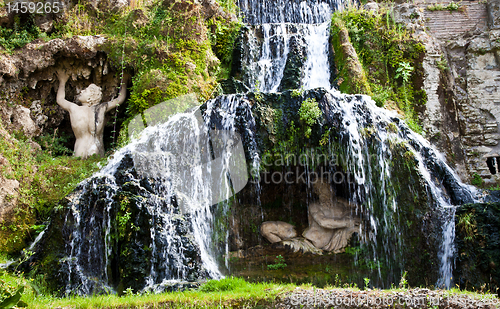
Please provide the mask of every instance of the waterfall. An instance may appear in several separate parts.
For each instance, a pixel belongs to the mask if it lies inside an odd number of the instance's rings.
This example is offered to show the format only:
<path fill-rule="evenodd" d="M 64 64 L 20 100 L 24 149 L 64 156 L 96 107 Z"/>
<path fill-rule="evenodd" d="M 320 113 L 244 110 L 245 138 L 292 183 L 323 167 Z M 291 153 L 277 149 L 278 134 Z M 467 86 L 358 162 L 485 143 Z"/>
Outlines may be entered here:
<path fill-rule="evenodd" d="M 409 129 L 394 113 L 380 108 L 367 96 L 342 94 L 332 88 L 329 51 L 329 30 L 331 11 L 342 8 L 342 2 L 335 0 L 278 0 L 273 2 L 240 0 L 239 5 L 247 27 L 243 30 L 242 79 L 255 93 L 223 95 L 208 101 L 200 107 L 171 117 L 167 122 L 147 127 L 137 139 L 118 151 L 100 172 L 83 182 L 68 196 L 66 206 L 54 215 L 52 226 L 37 239 L 36 244 L 50 244 L 50 238 L 57 239 L 60 251 L 56 255 L 58 269 L 54 277 L 64 288 L 65 294 L 86 294 L 116 292 L 123 287 L 131 287 L 136 291 L 162 291 L 201 279 L 220 278 L 228 273 L 229 234 L 230 218 L 236 194 L 246 186 L 250 176 L 255 189 L 255 204 L 260 205 L 261 195 L 261 158 L 271 143 L 266 124 L 282 121 L 288 125 L 306 99 L 316 99 L 323 115 L 318 130 L 333 129 L 326 146 L 330 154 L 340 154 L 341 162 L 332 168 L 340 169 L 354 181 L 348 184 L 348 197 L 357 207 L 354 214 L 363 220 L 359 232 L 362 244 L 370 249 L 363 261 L 377 272 L 373 284 L 384 286 L 397 281 L 404 270 L 406 246 L 410 245 L 404 236 L 417 226 L 422 229 L 442 219 L 442 230 L 429 229 L 429 233 L 442 235 L 437 242 L 427 241 L 426 246 L 440 245 L 438 255 L 440 277 L 436 285 L 450 287 L 454 249 L 454 210 L 457 205 L 475 200 L 475 190 L 462 184 L 440 154 L 423 138 Z M 282 119 L 275 120 L 276 114 L 265 115 L 262 110 L 281 109 Z M 424 205 L 414 217 L 407 216 L 414 204 Z M 297 83 L 287 80 L 287 71 L 298 75 Z M 407 173 L 408 186 L 403 188 L 400 182 L 403 173 Z M 304 89 L 299 96 L 291 95 L 290 89 Z M 305 166 L 306 173 L 314 173 L 314 166 Z M 300 151 L 309 151 L 305 145 Z M 253 119 L 258 114 L 262 119 Z"/>
<path fill-rule="evenodd" d="M 364 241 L 372 247 L 372 258 L 376 261 L 381 258 L 399 260 L 398 253 L 407 249 L 399 230 L 393 230 L 393 226 L 401 226 L 399 213 L 404 205 L 397 202 L 397 172 L 391 166 L 391 162 L 402 152 L 408 157 L 404 160 L 414 160 L 429 197 L 429 205 L 439 221 L 443 219 L 439 252 L 439 279 L 436 285 L 449 288 L 451 283 L 454 248 L 453 244 L 454 232 L 454 212 L 456 205 L 476 201 L 477 190 L 471 186 L 464 185 L 459 178 L 447 164 L 441 154 L 423 138 L 409 129 L 404 123 L 397 118 L 397 114 L 378 107 L 369 97 L 344 95 L 336 92 L 327 93 L 328 110 L 334 113 L 329 117 L 340 117 L 343 121 L 343 155 L 347 171 L 353 176 L 357 185 L 351 197 L 358 205 L 363 205 L 361 210 L 367 218 L 364 228 L 368 231 L 368 237 Z M 414 194 L 413 188 L 404 188 L 402 194 Z M 380 245 L 383 247 L 383 251 L 375 249 Z M 400 278 L 393 277 L 393 283 Z M 391 267 L 402 267 L 402 265 L 395 265 Z M 400 152 L 393 152 L 400 147 Z M 378 269 L 380 280 L 382 275 Z M 377 212 L 384 215 L 376 216 Z"/>
<path fill-rule="evenodd" d="M 188 113 L 177 114 L 164 123 L 146 128 L 138 138 L 117 152 L 102 170 L 82 183 L 68 198 L 67 208 L 60 210 L 65 214 L 60 226 L 64 246 L 60 255 L 61 275 L 57 277 L 64 286 L 64 294 L 86 295 L 116 291 L 121 282 L 137 290 L 160 292 L 169 289 L 175 289 L 177 284 L 207 278 L 220 278 L 227 272 L 229 247 L 228 242 L 229 199 L 243 188 L 248 181 L 247 160 L 250 168 L 259 170 L 259 156 L 251 127 L 255 125 L 249 104 L 234 96 L 227 96 L 206 102 L 203 113 L 198 108 Z M 236 115 L 244 115 L 247 129 L 237 133 L 235 125 Z"/>
<path fill-rule="evenodd" d="M 331 12 L 338 9 L 341 4 L 337 1 L 279 1 L 271 5 L 263 2 L 259 3 L 252 1 L 240 1 L 241 13 L 244 17 L 244 21 L 249 24 L 243 34 L 244 50 L 242 58 L 244 81 L 251 91 L 275 92 L 287 89 L 282 83 L 286 67 L 297 65 L 290 62 L 293 53 L 301 53 L 300 49 L 305 49 L 303 57 L 307 60 L 300 65 L 302 69 L 300 84 L 295 88 L 311 89 L 319 87 L 331 88 L 330 82 L 329 43 L 329 29 Z M 293 50 L 289 47 L 294 44 L 297 50 Z"/>
<path fill-rule="evenodd" d="M 305 56 L 305 62 L 300 64 L 301 68 L 300 82 L 292 88 L 312 89 L 320 87 L 330 89 L 329 36 L 329 24 L 331 12 L 342 8 L 343 1 L 315 1 L 281 0 L 271 3 L 246 0 L 240 0 L 239 5 L 244 21 L 249 24 L 243 34 L 243 41 L 248 43 L 242 55 L 242 63 L 243 79 L 252 91 L 273 92 L 282 91 L 287 88 L 283 81 L 285 68 L 292 65 L 296 55 L 302 52 Z M 380 142 L 375 156 L 368 151 L 365 137 L 360 136 L 359 132 L 366 129 L 366 123 L 361 122 L 354 106 L 338 104 L 332 110 L 342 110 L 342 116 L 347 125 L 346 129 L 349 141 L 345 155 L 348 159 L 347 168 L 359 185 L 356 192 L 352 198 L 359 203 L 363 203 L 369 220 L 369 238 L 364 240 L 371 243 L 373 247 L 381 245 L 385 248 L 385 257 L 397 258 L 395 252 L 403 250 L 404 245 L 397 231 L 392 231 L 392 226 L 401 224 L 386 214 L 398 211 L 401 206 L 396 203 L 394 186 L 391 182 L 391 168 L 389 163 L 393 156 L 390 145 L 394 142 L 395 134 L 382 130 L 375 126 L 375 134 Z M 473 197 L 474 188 L 465 186 L 447 165 L 441 155 L 424 139 L 404 127 L 404 140 L 408 142 L 408 151 L 412 153 L 418 162 L 418 168 L 425 180 L 431 202 L 443 221 L 441 242 L 439 250 L 440 276 L 436 286 L 451 287 L 452 268 L 454 252 L 454 218 L 455 208 L 460 202 L 478 200 Z M 427 156 L 435 156 L 439 162 L 439 170 L 453 180 L 456 190 L 465 192 L 460 198 L 452 196 L 449 191 L 449 184 L 436 183 L 437 173 L 428 171 L 436 166 L 426 166 L 421 149 L 425 149 Z M 355 106 L 359 104 L 368 109 L 374 118 L 373 123 L 379 123 L 381 118 L 387 124 L 397 117 L 385 110 L 376 108 L 368 98 L 364 97 L 349 102 Z M 381 199 L 380 204 L 384 206 L 383 217 L 375 217 L 374 204 L 377 199 Z M 332 89 L 331 95 L 342 101 L 346 100 Z M 381 239 L 377 235 L 382 232 L 389 238 Z M 379 179 L 370 179 L 374 173 L 379 173 Z M 381 258 L 374 253 L 373 260 Z M 380 188 L 375 193 L 373 188 Z"/>

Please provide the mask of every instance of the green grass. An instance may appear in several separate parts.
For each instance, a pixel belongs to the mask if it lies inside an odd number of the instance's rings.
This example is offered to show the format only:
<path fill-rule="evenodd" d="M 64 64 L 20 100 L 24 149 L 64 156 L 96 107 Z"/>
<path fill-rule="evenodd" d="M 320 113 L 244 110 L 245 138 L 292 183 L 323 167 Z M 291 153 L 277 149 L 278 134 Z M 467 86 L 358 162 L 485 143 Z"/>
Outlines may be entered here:
<path fill-rule="evenodd" d="M 149 307 L 155 308 L 161 306 L 168 308 L 216 308 L 242 305 L 244 304 L 253 306 L 257 304 L 263 304 L 272 302 L 279 293 L 287 292 L 292 290 L 296 287 L 292 285 L 281 285 L 270 283 L 247 283 L 243 279 L 230 277 L 219 281 L 215 280 L 211 280 L 202 286 L 197 290 L 156 294 L 126 295 L 121 297 L 114 295 L 109 295 L 86 297 L 78 297 L 57 299 L 49 297 L 26 297 L 25 300 L 29 305 L 30 308 L 50 308 L 61 307 L 84 308 Z"/>
<path fill-rule="evenodd" d="M 240 278 L 229 277 L 219 280 L 210 280 L 197 289 L 180 292 L 170 292 L 158 294 L 137 294 L 129 293 L 120 297 L 116 295 L 105 295 L 82 297 L 57 298 L 40 293 L 35 280 L 27 279 L 21 274 L 15 276 L 0 269 L 0 287 L 6 287 L 10 290 L 15 291 L 24 286 L 24 292 L 21 299 L 30 308 L 134 308 L 231 308 L 241 308 L 245 307 L 254 308 L 269 308 L 278 295 L 290 293 L 298 287 L 306 290 L 316 289 L 311 285 L 302 285 L 266 283 L 249 283 Z M 467 296 L 478 299 L 486 297 L 495 299 L 494 295 L 489 294 L 489 291 L 475 292 L 461 290 L 456 288 L 444 292 L 445 296 Z M 409 290 L 408 288 L 391 288 L 391 289 L 375 291 L 376 293 L 387 294 L 395 292 L 403 293 Z M 350 286 L 339 287 L 329 286 L 324 289 L 328 290 L 341 289 L 345 291 L 359 291 L 359 288 Z"/>

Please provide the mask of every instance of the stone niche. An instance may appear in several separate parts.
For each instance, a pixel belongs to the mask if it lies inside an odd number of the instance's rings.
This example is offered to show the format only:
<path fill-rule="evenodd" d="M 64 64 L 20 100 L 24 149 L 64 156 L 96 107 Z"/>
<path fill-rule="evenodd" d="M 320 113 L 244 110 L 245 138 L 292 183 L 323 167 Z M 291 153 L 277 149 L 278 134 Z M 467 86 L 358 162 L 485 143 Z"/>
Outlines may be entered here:
<path fill-rule="evenodd" d="M 77 98 L 80 92 L 93 82 L 103 89 L 103 101 L 108 101 L 117 96 L 120 80 L 101 47 L 106 41 L 105 37 L 95 36 L 76 36 L 69 39 L 56 39 L 46 42 L 37 40 L 24 46 L 21 50 L 9 55 L 8 54 L 0 55 L 0 104 L 0 117 L 5 128 L 11 132 L 16 130 L 21 131 L 28 137 L 35 137 L 45 133 L 49 133 L 58 128 L 58 134 L 64 133 L 72 139 L 73 135 L 68 113 L 56 104 L 56 94 L 59 83 L 55 72 L 57 68 L 65 68 L 70 76 L 66 88 L 66 99 L 73 102 L 78 102 Z M 68 148 L 73 149 L 74 139 L 68 141 Z"/>

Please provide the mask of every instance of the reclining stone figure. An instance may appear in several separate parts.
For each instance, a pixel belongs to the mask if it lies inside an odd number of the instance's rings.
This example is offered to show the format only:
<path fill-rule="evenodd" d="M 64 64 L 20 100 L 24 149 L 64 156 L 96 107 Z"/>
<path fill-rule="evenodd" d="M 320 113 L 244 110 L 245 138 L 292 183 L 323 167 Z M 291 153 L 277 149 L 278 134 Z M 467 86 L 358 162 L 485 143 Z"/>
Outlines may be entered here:
<path fill-rule="evenodd" d="M 354 212 L 355 205 L 343 198 L 334 196 L 329 183 L 318 181 L 313 186 L 314 192 L 319 196 L 319 200 L 309 205 L 308 212 L 308 218 L 309 226 L 302 234 L 304 238 L 298 237 L 294 226 L 285 222 L 277 221 L 270 221 L 264 222 L 261 226 L 260 231 L 263 236 L 272 243 L 282 242 L 283 245 L 288 245 L 293 251 L 297 251 L 301 250 L 305 252 L 321 253 L 321 250 L 337 253 L 343 252 L 354 232 L 359 231 L 359 219 L 355 217 Z"/>

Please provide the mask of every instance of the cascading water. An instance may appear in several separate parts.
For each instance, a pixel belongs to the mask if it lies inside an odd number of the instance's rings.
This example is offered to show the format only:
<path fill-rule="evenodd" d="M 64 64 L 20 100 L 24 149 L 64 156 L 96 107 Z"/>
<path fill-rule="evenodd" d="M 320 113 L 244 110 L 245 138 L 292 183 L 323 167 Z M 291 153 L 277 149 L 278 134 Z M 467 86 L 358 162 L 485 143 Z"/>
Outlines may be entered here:
<path fill-rule="evenodd" d="M 454 219 L 455 205 L 472 202 L 477 192 L 473 187 L 464 185 L 447 164 L 440 154 L 423 138 L 410 130 L 397 118 L 395 113 L 376 107 L 374 102 L 366 97 L 360 97 L 347 103 L 349 97 L 331 92 L 327 95 L 335 97 L 331 110 L 342 112 L 340 116 L 346 124 L 344 137 L 348 141 L 344 156 L 347 160 L 347 170 L 353 175 L 358 186 L 352 197 L 358 204 L 362 204 L 367 219 L 368 238 L 364 241 L 372 246 L 375 262 L 381 258 L 380 253 L 386 259 L 391 258 L 402 263 L 397 266 L 402 270 L 404 260 L 400 260 L 397 253 L 407 250 L 408 243 L 403 242 L 401 232 L 392 228 L 401 225 L 399 212 L 401 207 L 407 207 L 397 201 L 396 178 L 394 168 L 391 168 L 391 162 L 396 155 L 393 150 L 396 144 L 403 149 L 407 160 L 415 160 L 419 172 L 425 183 L 425 187 L 429 197 L 429 204 L 433 212 L 437 213 L 437 219 L 442 220 L 441 245 L 438 252 L 440 261 L 438 286 L 449 288 L 451 284 L 453 255 Z M 397 124 L 398 130 L 389 128 L 391 123 Z M 384 251 L 375 249 L 381 241 Z M 374 215 L 382 210 L 383 216 Z M 400 278 L 392 278 L 393 283 Z M 410 195 L 416 193 L 409 191 Z"/>
<path fill-rule="evenodd" d="M 240 1 L 240 8 L 244 19 L 249 25 L 243 35 L 244 51 L 242 58 L 244 81 L 252 91 L 277 92 L 287 88 L 283 81 L 287 66 L 294 66 L 298 65 L 291 62 L 292 53 L 303 53 L 302 58 L 308 59 L 300 65 L 301 82 L 298 88 L 310 89 L 320 87 L 331 88 L 330 81 L 329 44 L 329 28 L 331 12 L 340 8 L 340 1 L 279 1 L 271 5 L 249 1 Z"/>
<path fill-rule="evenodd" d="M 344 3 L 333 1 L 280 1 L 270 4 L 264 2 L 244 0 L 239 3 L 245 22 L 256 26 L 250 26 L 244 34 L 245 40 L 250 43 L 242 58 L 244 78 L 250 89 L 267 92 L 281 91 L 286 88 L 282 81 L 284 72 L 294 56 L 289 41 L 304 42 L 306 57 L 301 69 L 300 84 L 295 84 L 293 88 L 313 89 L 319 87 L 330 89 L 329 36 L 329 22 L 331 11 L 340 9 Z M 342 116 L 347 125 L 349 141 L 345 157 L 349 158 L 348 169 L 360 185 L 352 198 L 363 204 L 369 218 L 369 240 L 374 248 L 380 240 L 383 244 L 385 258 L 396 258 L 395 253 L 405 249 L 397 230 L 393 232 L 393 226 L 401 224 L 385 214 L 398 211 L 398 205 L 394 197 L 395 193 L 391 180 L 391 170 L 389 162 L 392 157 L 388 140 L 393 134 L 376 130 L 376 134 L 381 143 L 374 157 L 369 155 L 368 149 L 363 147 L 363 140 L 358 131 L 364 130 L 366 124 L 360 124 L 355 111 L 346 106 L 338 105 L 334 110 L 343 110 Z M 436 285 L 450 288 L 454 246 L 454 205 L 458 205 L 457 199 L 451 202 L 448 193 L 432 180 L 423 159 L 418 153 L 422 148 L 433 149 L 425 140 L 413 133 L 407 133 L 406 139 L 410 138 L 412 142 L 418 141 L 418 149 L 410 148 L 418 160 L 418 167 L 426 181 L 429 193 L 443 222 L 442 241 L 439 252 L 440 260 L 440 277 Z M 451 174 L 458 187 L 466 191 L 473 190 L 465 187 L 441 158 L 439 165 L 446 173 Z M 370 104 L 364 104 L 370 108 L 370 113 L 387 122 L 387 111 L 373 108 Z M 374 201 L 381 198 L 384 214 L 378 217 L 374 215 Z M 379 169 L 379 179 L 370 179 L 375 169 Z M 378 229 L 383 229 L 385 239 L 377 239 Z M 459 201 L 472 201 L 471 193 Z M 295 54 L 300 53 L 300 48 L 295 48 Z M 259 37 L 263 38 L 259 49 Z M 376 253 L 372 259 L 378 260 Z M 270 36 L 270 29 L 280 29 L 274 30 Z M 263 35 L 257 35 L 262 30 Z M 438 152 L 430 150 L 433 154 Z M 379 190 L 373 191 L 377 186 Z"/>
<path fill-rule="evenodd" d="M 123 285 L 138 290 L 159 292 L 168 289 L 176 289 L 179 282 L 194 281 L 205 278 L 221 278 L 226 271 L 229 246 L 227 225 L 229 205 L 227 200 L 246 185 L 248 176 L 246 156 L 250 167 L 258 169 L 259 158 L 251 128 L 254 122 L 249 105 L 231 95 L 206 102 L 203 116 L 198 109 L 190 113 L 174 115 L 164 124 L 145 129 L 140 138 L 118 151 L 108 165 L 91 178 L 83 182 L 68 198 L 67 207 L 60 210 L 64 215 L 58 228 L 54 218 L 48 234 L 40 236 L 40 249 L 52 241 L 64 243 L 64 247 L 56 249 L 60 268 L 54 280 L 64 287 L 64 294 L 85 294 L 119 292 Z M 248 130 L 241 130 L 241 135 L 235 132 L 235 116 L 243 113 Z M 241 137 L 249 141 L 244 151 Z M 53 235 L 60 228 L 62 236 Z"/>

